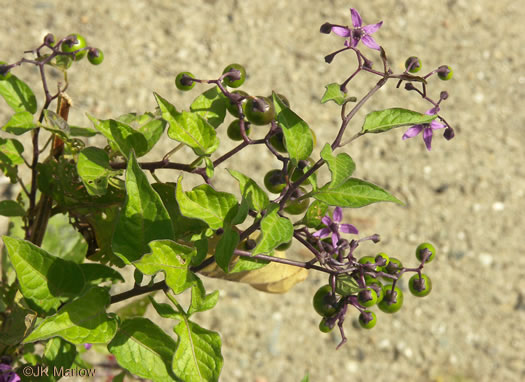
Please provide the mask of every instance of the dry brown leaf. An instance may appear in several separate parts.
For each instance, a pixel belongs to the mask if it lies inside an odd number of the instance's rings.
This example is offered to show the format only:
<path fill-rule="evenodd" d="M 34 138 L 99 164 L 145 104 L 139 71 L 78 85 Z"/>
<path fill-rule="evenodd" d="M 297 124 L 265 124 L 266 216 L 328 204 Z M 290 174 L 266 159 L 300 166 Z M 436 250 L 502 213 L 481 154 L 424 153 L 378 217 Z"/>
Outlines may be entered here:
<path fill-rule="evenodd" d="M 273 262 L 259 269 L 248 271 L 226 274 L 215 262 L 198 272 L 205 276 L 248 284 L 258 290 L 270 293 L 285 293 L 298 283 L 305 280 L 308 274 L 306 269 L 279 263 Z M 209 240 L 209 249 L 213 251 L 218 240 L 215 237 Z M 274 251 L 274 257 L 286 258 L 286 253 L 282 251 Z M 237 261 L 239 257 L 234 257 L 233 262 Z M 210 257 L 211 253 L 207 255 Z"/>

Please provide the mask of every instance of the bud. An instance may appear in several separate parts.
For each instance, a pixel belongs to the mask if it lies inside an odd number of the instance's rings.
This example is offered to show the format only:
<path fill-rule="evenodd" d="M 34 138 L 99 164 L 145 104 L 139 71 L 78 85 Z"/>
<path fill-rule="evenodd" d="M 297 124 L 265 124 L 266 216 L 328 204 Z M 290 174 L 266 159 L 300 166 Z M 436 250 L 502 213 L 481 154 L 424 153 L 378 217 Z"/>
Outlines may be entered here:
<path fill-rule="evenodd" d="M 324 23 L 320 28 L 320 32 L 325 34 L 329 34 L 330 33 L 332 28 L 332 24 L 328 23 Z"/>
<path fill-rule="evenodd" d="M 447 91 L 442 91 L 440 94 L 440 98 L 441 100 L 445 100 L 447 99 L 449 95 Z"/>

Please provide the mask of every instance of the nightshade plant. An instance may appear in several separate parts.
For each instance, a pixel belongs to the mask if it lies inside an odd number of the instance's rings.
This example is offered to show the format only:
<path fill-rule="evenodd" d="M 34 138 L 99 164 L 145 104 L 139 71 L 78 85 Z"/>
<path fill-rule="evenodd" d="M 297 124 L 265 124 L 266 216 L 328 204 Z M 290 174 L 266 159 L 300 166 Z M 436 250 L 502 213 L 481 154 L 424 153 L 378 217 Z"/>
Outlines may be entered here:
<path fill-rule="evenodd" d="M 318 159 L 312 156 L 316 138 L 308 124 L 292 110 L 293 105 L 284 95 L 254 96 L 238 89 L 246 78 L 244 66 L 231 63 L 217 79 L 203 79 L 189 72 L 181 72 L 174 81 L 180 90 L 195 92 L 199 85 L 213 85 L 195 98 L 187 111 L 179 109 L 160 94 L 154 94 L 158 108 L 143 114 L 131 113 L 104 120 L 88 114 L 92 128 L 69 125 L 68 69 L 86 56 L 94 66 L 102 63 L 104 56 L 101 49 L 90 47 L 82 36 L 73 34 L 57 41 L 50 33 L 28 58 L 0 66 L 0 93 L 14 113 L 2 130 L 11 137 L 0 139 L 0 168 L 22 191 L 12 200 L 0 201 L 0 214 L 10 217 L 9 233 L 3 239 L 0 303 L 0 381 L 31 380 L 31 367 L 82 369 L 92 367 L 82 357 L 83 352 L 105 348 L 125 372 L 156 381 L 217 381 L 223 364 L 220 335 L 193 322 L 192 315 L 215 307 L 219 292 L 207 293 L 200 275 L 247 283 L 266 292 L 283 293 L 305 278 L 308 269 L 326 273 L 327 283 L 312 293 L 314 309 L 322 316 L 319 329 L 326 333 L 338 325 L 342 346 L 346 340 L 343 324 L 353 307 L 363 328 L 372 328 L 379 319 L 371 309 L 377 304 L 380 310 L 390 313 L 400 310 L 404 297 L 397 284 L 405 272 L 413 272 L 409 288 L 415 296 L 427 296 L 433 286 L 422 268 L 437 255 L 431 243 L 424 243 L 416 249 L 417 266 L 409 268 L 385 253 L 357 255 L 363 242 L 379 243 L 379 234 L 365 235 L 343 219 L 343 208 L 359 208 L 377 202 L 403 203 L 382 188 L 352 175 L 356 167 L 347 147 L 363 135 L 382 133 L 404 126 L 410 126 L 403 139 L 422 133 L 428 151 L 433 130 L 443 127 L 446 140 L 455 136 L 452 128 L 438 112 L 448 93 L 442 91 L 436 102 L 426 93 L 432 76 L 449 80 L 452 70 L 444 65 L 421 76 L 412 74 L 422 67 L 418 57 L 407 58 L 405 72 L 394 74 L 383 48 L 370 35 L 378 31 L 382 23 L 364 26 L 358 11 L 351 9 L 352 27 L 325 23 L 320 32 L 345 37 L 344 48 L 325 56 L 327 64 L 344 51 L 354 52 L 358 68 L 343 82 L 328 84 L 321 103 L 332 101 L 341 106 L 341 121 L 332 143 L 323 145 Z M 223 170 L 229 160 L 242 150 L 258 147 L 269 150 L 281 166 L 268 170 L 263 183 L 274 195 L 270 196 L 259 184 L 263 182 L 231 168 L 227 170 L 239 187 L 239 197 L 213 185 L 214 172 Z M 344 140 L 353 118 L 366 102 L 391 80 L 432 104 L 430 113 L 423 113 L 398 107 L 370 112 L 359 130 Z M 24 63 L 39 68 L 45 98 L 39 110 L 32 89 L 11 72 Z M 361 100 L 347 95 L 348 83 L 362 71 L 379 77 L 377 82 Z M 173 320 L 176 340 L 143 315 L 150 303 L 161 318 Z M 125 280 L 120 271 L 125 266 L 134 270 L 134 287 L 122 293 L 111 293 L 111 285 Z M 289 260 L 285 251 L 293 240 L 313 253 L 310 261 Z M 173 148 L 155 162 L 140 161 L 162 139 L 173 143 Z M 65 75 L 55 94 L 51 92 L 46 71 L 59 70 Z M 176 161 L 177 151 L 187 145 L 195 155 L 190 163 Z M 156 174 L 161 171 L 178 171 L 177 182 L 161 182 Z M 316 173 L 327 167 L 331 175 L 329 183 L 319 185 Z M 220 152 L 220 141 L 230 139 L 240 142 L 232 150 Z M 104 146 L 87 146 L 83 138 L 97 136 L 104 140 Z M 190 306 L 183 307 L 176 296 L 191 289 Z M 31 148 L 26 148 L 16 137 L 31 133 Z M 369 55 L 378 50 L 381 68 L 375 69 Z M 188 190 L 188 177 L 201 178 L 202 184 Z M 170 303 L 158 302 L 153 293 L 162 291 Z M 110 305 L 126 301 L 127 305 L 115 310 Z"/>

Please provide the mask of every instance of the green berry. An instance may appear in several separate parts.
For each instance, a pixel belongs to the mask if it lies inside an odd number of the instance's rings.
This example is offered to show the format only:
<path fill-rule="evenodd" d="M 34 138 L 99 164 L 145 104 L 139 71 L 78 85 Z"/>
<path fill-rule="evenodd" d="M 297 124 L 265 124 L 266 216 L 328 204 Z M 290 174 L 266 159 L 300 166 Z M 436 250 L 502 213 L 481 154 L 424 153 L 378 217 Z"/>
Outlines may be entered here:
<path fill-rule="evenodd" d="M 240 117 L 238 109 L 237 104 L 233 103 L 229 98 L 227 98 L 226 103 L 227 110 L 231 113 L 230 114 L 237 118 L 239 118 Z M 230 93 L 235 94 L 237 94 L 242 96 L 245 97 L 241 102 L 241 106 L 244 113 L 244 110 L 247 99 L 250 96 L 245 91 L 239 90 L 237 90 Z"/>
<path fill-rule="evenodd" d="M 195 82 L 191 80 L 196 77 L 191 73 L 189 72 L 181 72 L 176 76 L 175 81 L 175 83 L 177 88 L 182 91 L 187 91 L 191 89 L 195 86 Z"/>
<path fill-rule="evenodd" d="M 385 272 L 392 275 L 396 275 L 400 271 L 403 266 L 400 260 L 394 257 L 389 257 L 389 262 L 385 268 L 384 266 L 384 272 Z"/>
<path fill-rule="evenodd" d="M 416 256 L 419 261 L 422 261 L 423 257 L 423 252 L 426 248 L 427 249 L 431 252 L 430 256 L 426 261 L 426 263 L 430 263 L 435 257 L 436 253 L 435 247 L 430 243 L 426 242 L 425 243 L 421 243 L 416 249 Z"/>
<path fill-rule="evenodd" d="M 85 38 L 79 34 L 72 34 L 67 37 L 67 39 L 61 44 L 61 48 L 63 52 L 68 53 L 74 52 L 87 47 L 87 44 Z M 75 53 L 74 59 L 77 61 L 81 60 L 87 53 L 87 50 L 83 50 Z"/>
<path fill-rule="evenodd" d="M 404 298 L 403 296 L 403 292 L 396 286 L 392 292 L 392 285 L 385 285 L 383 288 L 384 296 L 382 301 L 378 305 L 379 309 L 386 313 L 394 313 L 400 310 L 402 306 Z"/>
<path fill-rule="evenodd" d="M 284 211 L 290 214 L 295 215 L 299 215 L 305 212 L 310 204 L 310 198 L 305 198 L 299 201 L 293 200 L 299 198 L 308 192 L 302 187 L 300 187 L 294 191 L 290 200 L 285 205 Z"/>
<path fill-rule="evenodd" d="M 5 80 L 9 78 L 12 74 L 8 71 L 2 74 L 0 74 L 0 80 Z M 0 61 L 0 66 L 5 65 L 7 65 L 7 63 L 3 61 Z"/>
<path fill-rule="evenodd" d="M 371 280 L 366 281 L 366 282 L 366 285 L 375 290 L 377 297 L 377 304 L 383 300 L 384 296 L 383 285 L 379 280 L 375 279 Z M 366 280 L 366 276 L 365 275 L 365 280 Z"/>
<path fill-rule="evenodd" d="M 372 288 L 366 288 L 368 289 L 362 291 L 358 293 L 358 301 L 361 306 L 366 307 L 370 307 L 376 304 L 378 298 L 376 290 Z"/>
<path fill-rule="evenodd" d="M 231 77 L 225 77 L 223 81 L 228 86 L 233 88 L 237 88 L 243 84 L 246 78 L 246 73 L 245 69 L 242 65 L 238 64 L 230 64 L 223 70 L 223 74 L 233 71 L 237 71 L 239 75 L 239 79 L 234 79 Z"/>
<path fill-rule="evenodd" d="M 419 58 L 415 56 L 410 56 L 405 62 L 405 68 L 411 73 L 415 73 L 420 71 L 422 67 L 422 63 L 420 59 Z"/>
<path fill-rule="evenodd" d="M 359 264 L 375 264 L 375 258 L 371 256 L 365 256 L 361 258 L 358 261 Z M 376 270 L 376 267 L 372 267 L 373 270 Z"/>
<path fill-rule="evenodd" d="M 451 79 L 453 75 L 453 71 L 451 67 L 446 65 L 442 65 L 444 66 L 440 66 L 437 70 L 438 77 L 442 80 L 447 80 Z"/>
<path fill-rule="evenodd" d="M 334 326 L 329 326 L 326 321 L 326 317 L 323 317 L 319 324 L 319 330 L 324 333 L 327 333 L 333 330 Z"/>
<path fill-rule="evenodd" d="M 252 97 L 247 100 L 245 107 L 245 114 L 248 120 L 252 123 L 256 125 L 265 125 L 270 123 L 275 117 L 275 111 L 273 103 L 266 97 L 260 97 Z"/>
<path fill-rule="evenodd" d="M 332 295 L 332 290 L 331 286 L 327 284 L 318 289 L 313 298 L 313 306 L 317 313 L 324 317 L 328 317 L 334 315 L 337 311 L 337 300 L 335 296 L 336 295 Z"/>
<path fill-rule="evenodd" d="M 278 194 L 284 189 L 286 185 L 286 181 L 284 176 L 281 170 L 271 170 L 265 175 L 264 180 L 264 184 L 268 191 L 273 193 Z"/>
<path fill-rule="evenodd" d="M 424 297 L 428 295 L 432 290 L 432 286 L 431 279 L 426 275 L 422 273 L 420 278 L 418 274 L 413 275 L 409 280 L 409 288 L 411 292 L 414 296 L 420 297 Z"/>
<path fill-rule="evenodd" d="M 284 135 L 282 131 L 281 131 L 276 134 L 272 136 L 269 140 L 270 143 L 275 150 L 281 153 L 285 153 L 287 152 L 284 141 Z"/>
<path fill-rule="evenodd" d="M 243 139 L 241 132 L 240 123 L 240 119 L 235 119 L 237 120 L 232 121 L 228 127 L 227 132 L 228 137 L 233 140 L 236 141 L 242 141 Z M 251 130 L 249 125 L 246 121 L 245 124 L 245 132 L 247 136 L 249 135 Z"/>
<path fill-rule="evenodd" d="M 378 253 L 375 258 L 375 263 L 381 263 L 382 259 L 384 259 L 384 264 L 378 267 L 381 270 L 385 269 L 389 262 L 389 256 L 386 254 L 382 252 L 380 253 Z"/>
<path fill-rule="evenodd" d="M 102 51 L 100 49 L 96 48 L 91 48 L 88 52 L 88 59 L 90 63 L 94 65 L 98 65 L 102 63 L 104 59 L 104 55 Z"/>
<path fill-rule="evenodd" d="M 373 328 L 376 324 L 377 320 L 376 314 L 374 312 L 368 310 L 362 311 L 359 316 L 359 323 L 362 328 L 369 329 Z"/>

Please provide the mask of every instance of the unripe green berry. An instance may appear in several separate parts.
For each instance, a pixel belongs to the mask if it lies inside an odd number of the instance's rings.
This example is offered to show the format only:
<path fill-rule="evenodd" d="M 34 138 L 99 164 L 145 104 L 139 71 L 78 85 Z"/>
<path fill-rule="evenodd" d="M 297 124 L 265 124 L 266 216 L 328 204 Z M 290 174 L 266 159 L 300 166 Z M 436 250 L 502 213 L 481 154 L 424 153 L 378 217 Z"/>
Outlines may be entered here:
<path fill-rule="evenodd" d="M 232 121 L 228 127 L 227 132 L 228 137 L 233 140 L 236 141 L 242 141 L 243 139 L 241 132 L 240 123 L 240 119 L 235 119 L 237 120 Z M 245 123 L 245 132 L 248 137 L 250 133 L 251 131 L 250 126 L 246 121 Z"/>
<path fill-rule="evenodd" d="M 319 324 L 319 330 L 324 333 L 327 333 L 333 330 L 334 326 L 329 326 L 326 321 L 326 317 L 323 317 Z"/>
<path fill-rule="evenodd" d="M 367 310 L 364 311 L 359 314 L 359 323 L 362 328 L 369 329 L 373 328 L 376 324 L 377 322 L 377 318 L 375 313 L 371 311 Z"/>
<path fill-rule="evenodd" d="M 102 51 L 100 49 L 96 48 L 91 48 L 88 52 L 88 59 L 90 63 L 94 65 L 98 65 L 102 63 L 104 59 L 104 55 Z"/>
<path fill-rule="evenodd" d="M 453 71 L 451 67 L 446 65 L 442 65 L 444 66 L 440 66 L 437 70 L 438 77 L 442 80 L 447 80 L 451 79 L 453 75 Z"/>
<path fill-rule="evenodd" d="M 376 304 L 377 302 L 378 297 L 375 289 L 371 288 L 367 288 L 367 289 L 362 291 L 358 293 L 358 301 L 361 306 L 366 307 L 370 307 Z"/>
<path fill-rule="evenodd" d="M 403 292 L 396 286 L 392 292 L 392 285 L 385 285 L 383 288 L 384 296 L 383 300 L 378 304 L 379 309 L 386 313 L 394 313 L 400 310 L 402 306 L 404 298 L 403 296 Z"/>
<path fill-rule="evenodd" d="M 237 71 L 238 75 L 237 79 L 228 76 L 224 78 L 224 84 L 228 86 L 233 88 L 237 88 L 243 84 L 246 78 L 246 73 L 245 69 L 242 65 L 238 64 L 230 64 L 223 70 L 223 74 L 233 71 Z"/>
<path fill-rule="evenodd" d="M 420 71 L 422 67 L 422 63 L 420 59 L 419 58 L 415 56 L 410 56 L 405 62 L 405 68 L 411 73 L 416 73 Z"/>
<path fill-rule="evenodd" d="M 0 73 L 0 80 L 5 80 L 9 78 L 12 74 L 8 71 L 4 72 L 6 73 Z M 3 61 L 0 61 L 0 66 L 3 65 L 7 65 L 7 63 Z"/>
<path fill-rule="evenodd" d="M 313 306 L 317 313 L 324 317 L 328 317 L 334 315 L 337 311 L 337 300 L 335 296 L 331 294 L 332 290 L 331 286 L 327 284 L 318 289 L 313 298 Z"/>
<path fill-rule="evenodd" d="M 87 44 L 85 39 L 82 35 L 78 34 L 72 34 L 67 37 L 67 39 L 61 44 L 61 48 L 63 52 L 68 53 L 74 52 L 80 49 L 86 48 Z M 74 55 L 74 60 L 79 61 L 87 54 L 87 50 L 83 50 L 78 52 Z"/>
<path fill-rule="evenodd" d="M 305 198 L 301 200 L 293 200 L 299 198 L 308 192 L 302 187 L 300 187 L 294 191 L 291 198 L 285 205 L 284 211 L 290 214 L 295 215 L 299 215 L 306 211 L 310 203 L 310 198 Z"/>
<path fill-rule="evenodd" d="M 282 131 L 281 131 L 276 134 L 272 136 L 269 140 L 270 143 L 275 150 L 281 153 L 285 153 L 287 152 L 284 141 L 284 135 Z"/>
<path fill-rule="evenodd" d="M 181 72 L 176 76 L 175 80 L 175 84 L 178 89 L 183 91 L 187 91 L 192 89 L 195 85 L 195 82 L 191 80 L 196 77 L 191 73 L 189 72 Z"/>
<path fill-rule="evenodd" d="M 409 280 L 409 288 L 411 292 L 414 296 L 421 297 L 425 297 L 430 293 L 432 289 L 432 285 L 431 280 L 427 275 L 422 273 L 420 278 L 418 274 L 413 275 Z"/>
<path fill-rule="evenodd" d="M 264 184 L 267 189 L 271 192 L 277 194 L 281 192 L 285 188 L 286 184 L 285 178 L 281 170 L 272 170 L 267 173 L 264 178 Z"/>
<path fill-rule="evenodd" d="M 239 118 L 240 117 L 238 109 L 237 104 L 233 102 L 228 98 L 226 101 L 226 107 L 230 114 L 237 118 Z M 235 94 L 245 97 L 241 102 L 241 107 L 244 113 L 244 109 L 247 99 L 250 96 L 244 91 L 240 90 L 236 90 L 230 93 Z"/>
<path fill-rule="evenodd" d="M 436 253 L 435 247 L 430 243 L 426 242 L 425 243 L 421 243 L 416 249 L 416 256 L 419 261 L 422 261 L 423 257 L 424 250 L 427 249 L 431 252 L 430 256 L 426 261 L 426 263 L 430 263 L 435 257 Z"/>
<path fill-rule="evenodd" d="M 275 117 L 275 111 L 274 107 L 273 102 L 266 97 L 252 97 L 247 100 L 245 107 L 245 114 L 248 120 L 252 123 L 256 125 L 265 125 L 270 123 Z"/>

